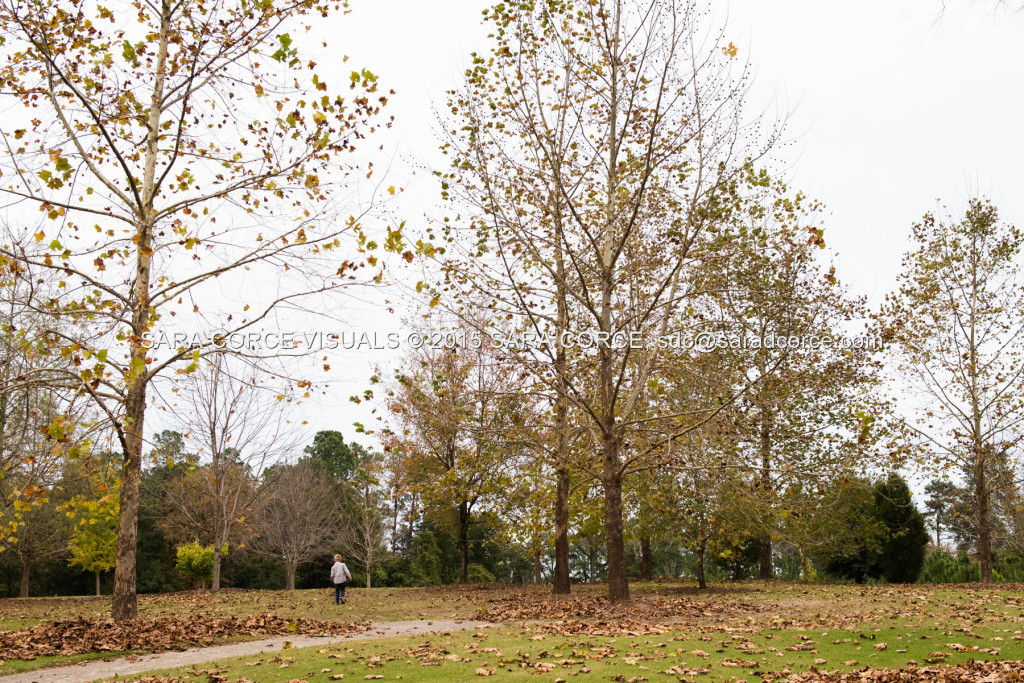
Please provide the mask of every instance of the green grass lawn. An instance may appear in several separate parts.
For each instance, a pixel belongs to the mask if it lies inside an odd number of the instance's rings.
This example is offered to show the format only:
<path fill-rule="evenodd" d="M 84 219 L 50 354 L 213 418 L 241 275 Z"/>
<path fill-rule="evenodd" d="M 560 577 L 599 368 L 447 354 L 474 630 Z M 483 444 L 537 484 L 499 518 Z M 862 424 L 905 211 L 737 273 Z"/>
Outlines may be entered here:
<path fill-rule="evenodd" d="M 851 671 L 868 666 L 875 668 L 898 668 L 914 662 L 922 666 L 929 662 L 955 664 L 974 659 L 1003 659 L 1024 657 L 1024 644 L 1008 629 L 981 629 L 970 639 L 959 633 L 943 635 L 934 628 L 820 631 L 767 629 L 750 633 L 722 632 L 695 633 L 674 629 L 664 634 L 630 637 L 543 634 L 512 626 L 494 629 L 372 641 L 359 641 L 319 648 L 306 648 L 158 672 L 159 676 L 174 677 L 184 681 L 210 681 L 212 676 L 272 683 L 300 680 L 315 681 L 372 679 L 426 681 L 474 681 L 485 675 L 501 679 L 551 680 L 589 674 L 588 679 L 629 681 L 694 679 L 762 681 L 766 678 L 810 669 Z"/>
<path fill-rule="evenodd" d="M 289 618 L 393 620 L 471 618 L 485 612 L 504 623 L 500 628 L 373 640 L 357 637 L 341 645 L 300 649 L 165 672 L 161 675 L 209 683 L 223 680 L 280 681 L 372 680 L 381 675 L 385 680 L 446 681 L 475 680 L 484 675 L 503 679 L 531 677 L 552 681 L 588 674 L 592 680 L 759 680 L 812 669 L 837 670 L 954 664 L 974 659 L 1024 660 L 1024 593 L 1021 586 L 871 586 L 746 582 L 714 584 L 704 593 L 685 581 L 632 584 L 633 602 L 613 607 L 598 599 L 604 586 L 574 586 L 573 603 L 551 599 L 548 587 L 443 587 L 419 589 L 353 589 L 346 606 L 333 605 L 333 591 L 226 591 L 216 594 L 200 592 L 140 597 L 142 618 L 194 613 L 224 618 L 270 612 Z M 98 598 L 56 598 L 0 601 L 0 626 L 10 629 L 46 622 L 51 616 L 105 618 L 110 600 Z M 118 654 L 106 653 L 5 663 L 0 669 L 3 674 Z M 507 616 L 512 608 L 522 615 L 512 622 Z"/>

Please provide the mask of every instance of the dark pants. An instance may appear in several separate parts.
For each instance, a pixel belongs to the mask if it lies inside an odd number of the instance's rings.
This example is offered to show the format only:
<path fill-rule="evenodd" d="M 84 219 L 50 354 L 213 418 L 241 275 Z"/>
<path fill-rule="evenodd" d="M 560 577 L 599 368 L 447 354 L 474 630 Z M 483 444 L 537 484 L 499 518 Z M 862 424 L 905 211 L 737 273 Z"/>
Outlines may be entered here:
<path fill-rule="evenodd" d="M 344 599 L 345 595 L 346 581 L 341 583 L 335 583 L 335 603 L 338 604 L 341 599 Z"/>

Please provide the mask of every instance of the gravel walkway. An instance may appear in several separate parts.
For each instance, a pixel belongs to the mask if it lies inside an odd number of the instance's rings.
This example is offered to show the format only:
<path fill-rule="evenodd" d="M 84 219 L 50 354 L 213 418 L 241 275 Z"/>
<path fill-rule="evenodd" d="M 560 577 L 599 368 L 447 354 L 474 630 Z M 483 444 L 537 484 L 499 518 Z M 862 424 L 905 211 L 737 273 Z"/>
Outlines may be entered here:
<path fill-rule="evenodd" d="M 0 677 L 0 683 L 76 683 L 99 680 L 163 669 L 201 664 L 239 656 L 248 656 L 281 650 L 285 642 L 291 642 L 293 648 L 317 646 L 346 641 L 360 641 L 387 637 L 472 629 L 497 625 L 492 623 L 469 620 L 416 620 L 373 623 L 370 630 L 360 633 L 334 637 L 297 636 L 281 637 L 173 652 L 136 656 L 109 661 L 96 660 L 77 665 L 52 668 Z"/>

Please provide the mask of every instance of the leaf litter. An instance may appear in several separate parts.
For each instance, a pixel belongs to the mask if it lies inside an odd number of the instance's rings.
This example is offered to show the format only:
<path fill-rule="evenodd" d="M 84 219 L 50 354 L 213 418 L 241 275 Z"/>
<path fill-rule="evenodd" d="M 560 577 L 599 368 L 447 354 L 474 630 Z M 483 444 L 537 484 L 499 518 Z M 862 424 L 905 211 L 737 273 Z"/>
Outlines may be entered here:
<path fill-rule="evenodd" d="M 41 656 L 61 655 L 65 656 L 101 652 L 118 652 L 128 650 L 183 650 L 195 645 L 205 645 L 234 636 L 323 635 L 344 635 L 364 632 L 370 629 L 369 621 L 346 622 L 305 619 L 286 619 L 270 613 L 246 618 L 213 618 L 195 615 L 187 617 L 165 617 L 118 623 L 110 619 L 100 620 L 82 618 L 39 625 L 27 630 L 0 633 L 0 660 L 31 660 Z"/>

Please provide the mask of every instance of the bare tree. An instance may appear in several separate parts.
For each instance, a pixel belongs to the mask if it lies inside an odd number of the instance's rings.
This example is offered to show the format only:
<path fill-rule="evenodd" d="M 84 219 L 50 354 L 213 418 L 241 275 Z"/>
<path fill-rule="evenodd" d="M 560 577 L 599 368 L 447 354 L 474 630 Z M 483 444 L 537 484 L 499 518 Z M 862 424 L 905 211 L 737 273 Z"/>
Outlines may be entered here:
<path fill-rule="evenodd" d="M 256 547 L 282 560 L 286 570 L 286 590 L 294 590 L 296 571 L 299 564 L 310 560 L 338 541 L 343 531 L 342 510 L 334 483 L 323 468 L 304 458 L 293 464 L 276 465 L 268 470 L 265 477 L 266 481 L 255 518 Z"/>
<path fill-rule="evenodd" d="M 366 589 L 372 586 L 372 569 L 386 553 L 387 521 L 385 491 L 379 486 L 377 467 L 380 458 L 371 456 L 369 461 L 364 460 L 356 477 L 350 484 L 353 488 L 353 494 L 344 509 L 341 524 L 343 531 L 338 539 L 345 554 L 357 560 L 364 567 L 366 575 L 365 581 Z"/>
<path fill-rule="evenodd" d="M 218 354 L 213 360 L 186 380 L 184 406 L 179 414 L 188 424 L 186 442 L 197 456 L 200 466 L 173 481 L 167 500 L 187 522 L 207 533 L 215 549 L 211 589 L 217 591 L 220 587 L 221 553 L 223 545 L 231 541 L 234 533 L 254 507 L 259 495 L 263 471 L 296 449 L 298 443 L 285 416 L 286 402 L 280 400 L 259 381 L 253 368 Z"/>

